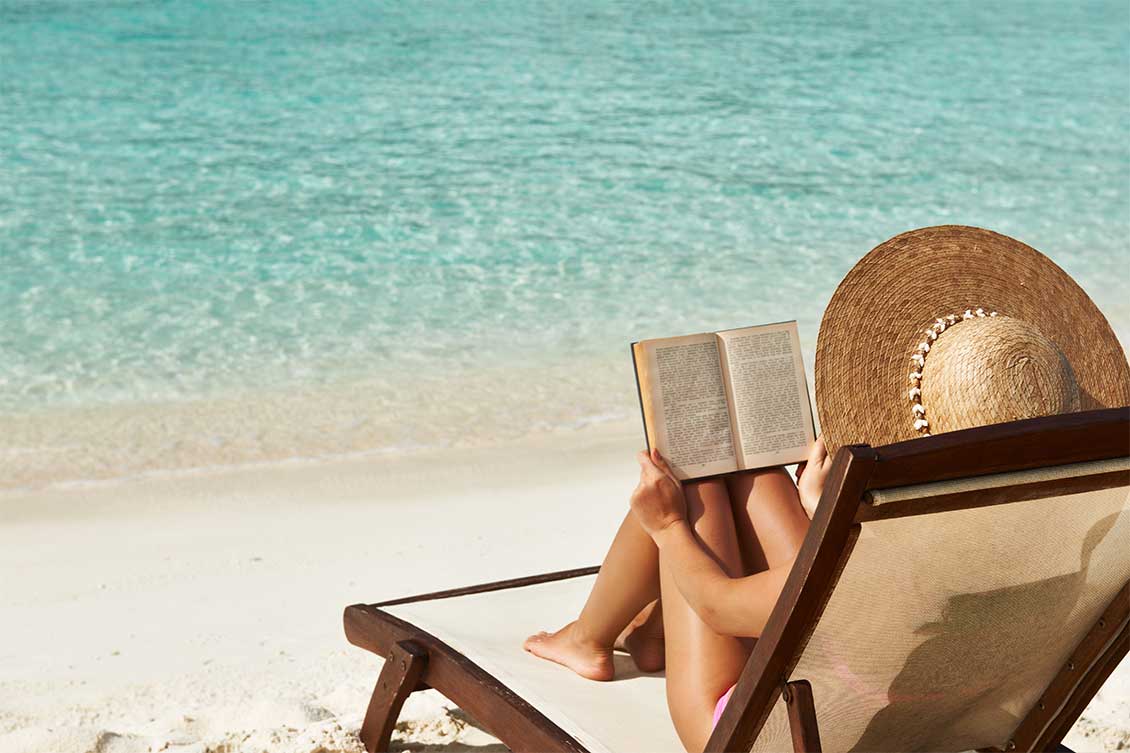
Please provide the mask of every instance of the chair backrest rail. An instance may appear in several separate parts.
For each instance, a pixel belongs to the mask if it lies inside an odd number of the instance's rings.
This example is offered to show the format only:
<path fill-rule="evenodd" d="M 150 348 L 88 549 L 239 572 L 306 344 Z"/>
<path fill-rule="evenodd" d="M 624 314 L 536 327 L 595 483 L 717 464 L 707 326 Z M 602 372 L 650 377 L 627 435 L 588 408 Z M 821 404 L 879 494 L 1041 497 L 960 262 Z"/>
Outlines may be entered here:
<path fill-rule="evenodd" d="M 892 444 L 876 449 L 879 461 L 868 489 L 882 489 L 933 481 L 1120 457 L 1130 454 L 1130 406 L 1031 419 L 939 434 Z"/>
<path fill-rule="evenodd" d="M 1004 473 L 995 475 L 1013 479 L 1012 485 L 994 484 L 947 493 L 929 493 L 929 487 L 942 487 L 953 484 L 949 482 L 915 485 L 921 494 L 902 495 L 893 499 L 885 498 L 881 492 L 866 495 L 857 512 L 856 521 L 862 522 L 1019 502 L 1059 495 L 1072 494 L 1130 485 L 1130 465 L 1123 459 L 1071 464 L 1063 469 L 1076 471 L 1078 475 L 1065 474 L 1061 477 L 1047 478 L 1024 483 L 1015 483 L 1027 472 Z"/>
<path fill-rule="evenodd" d="M 1116 642 L 1107 651 L 1100 662 L 1092 670 L 1085 683 L 1081 684 L 1060 713 L 1031 747 L 1032 750 L 1046 750 L 1052 748 L 1063 740 L 1079 717 L 1110 675 L 1130 651 L 1130 627 L 1124 626 Z"/>
<path fill-rule="evenodd" d="M 1070 656 L 1029 713 L 1017 727 L 1012 738 L 1016 747 L 1023 750 L 1033 748 L 1039 743 L 1058 716 L 1068 709 L 1072 696 L 1080 686 L 1084 686 L 1093 669 L 1099 668 L 1119 650 L 1119 640 L 1125 638 L 1130 619 L 1130 581 L 1128 581 L 1072 652 Z"/>

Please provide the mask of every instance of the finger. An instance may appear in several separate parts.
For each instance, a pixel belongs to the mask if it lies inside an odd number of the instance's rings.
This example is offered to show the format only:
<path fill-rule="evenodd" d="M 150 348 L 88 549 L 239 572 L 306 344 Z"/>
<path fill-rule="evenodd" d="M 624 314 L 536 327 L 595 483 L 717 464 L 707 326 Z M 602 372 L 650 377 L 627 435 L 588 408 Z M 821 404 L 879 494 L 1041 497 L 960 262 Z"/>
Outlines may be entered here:
<path fill-rule="evenodd" d="M 653 449 L 652 452 L 651 458 L 656 467 L 665 475 L 676 482 L 679 482 L 673 470 L 668 463 L 662 456 L 657 449 Z"/>
<path fill-rule="evenodd" d="M 665 474 L 656 464 L 652 459 L 651 454 L 646 451 L 641 451 L 637 457 L 641 470 L 641 480 L 646 479 L 650 481 L 654 481 Z"/>
<path fill-rule="evenodd" d="M 641 468 L 639 478 L 639 484 L 641 488 L 647 486 L 652 485 L 659 474 L 651 467 L 641 465 Z"/>
<path fill-rule="evenodd" d="M 641 451 L 637 453 L 636 459 L 640 466 L 641 480 L 653 470 L 653 464 L 647 451 Z"/>
<path fill-rule="evenodd" d="M 811 445 L 806 463 L 814 464 L 818 467 L 822 466 L 827 456 L 827 450 L 822 437 L 818 437 Z"/>
<path fill-rule="evenodd" d="M 828 453 L 826 445 L 822 437 L 818 437 L 815 443 L 815 449 L 820 458 L 821 467 L 825 468 L 831 465 L 832 461 L 834 460 L 833 456 Z"/>

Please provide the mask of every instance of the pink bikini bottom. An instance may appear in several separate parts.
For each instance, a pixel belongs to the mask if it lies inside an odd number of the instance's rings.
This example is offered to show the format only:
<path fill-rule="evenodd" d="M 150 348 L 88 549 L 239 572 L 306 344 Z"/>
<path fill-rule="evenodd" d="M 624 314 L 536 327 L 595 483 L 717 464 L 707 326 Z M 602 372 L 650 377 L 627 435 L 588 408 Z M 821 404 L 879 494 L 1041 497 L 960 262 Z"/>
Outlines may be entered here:
<path fill-rule="evenodd" d="M 717 702 L 714 710 L 713 717 L 712 728 L 716 726 L 724 710 L 729 699 L 733 692 L 735 686 L 731 686 L 721 698 Z"/>

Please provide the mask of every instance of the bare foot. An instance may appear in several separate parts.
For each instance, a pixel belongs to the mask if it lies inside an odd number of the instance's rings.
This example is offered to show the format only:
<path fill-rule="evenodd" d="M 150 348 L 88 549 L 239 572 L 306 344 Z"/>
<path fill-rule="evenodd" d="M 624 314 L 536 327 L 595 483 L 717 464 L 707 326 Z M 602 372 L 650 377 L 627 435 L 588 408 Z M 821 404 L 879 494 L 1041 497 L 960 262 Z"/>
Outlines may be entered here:
<path fill-rule="evenodd" d="M 658 672 L 665 668 L 665 641 L 663 632 L 661 602 L 655 601 L 643 609 L 624 630 L 615 642 L 615 648 L 626 651 L 631 655 L 638 668 L 643 672 Z"/>
<path fill-rule="evenodd" d="M 585 641 L 578 634 L 577 623 L 574 621 L 554 633 L 540 632 L 527 638 L 523 646 L 525 650 L 537 656 L 562 665 L 572 670 L 579 675 L 591 680 L 608 681 L 613 679 L 614 673 L 611 648 L 604 648 Z"/>

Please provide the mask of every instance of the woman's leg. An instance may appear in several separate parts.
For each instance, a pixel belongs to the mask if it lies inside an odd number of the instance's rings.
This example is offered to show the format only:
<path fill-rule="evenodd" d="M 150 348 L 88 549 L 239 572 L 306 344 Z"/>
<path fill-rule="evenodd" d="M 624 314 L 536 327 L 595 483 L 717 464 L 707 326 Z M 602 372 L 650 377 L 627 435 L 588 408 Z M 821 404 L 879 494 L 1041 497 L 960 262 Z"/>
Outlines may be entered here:
<path fill-rule="evenodd" d="M 801 505 L 795 485 L 783 467 L 760 471 L 730 474 L 726 479 L 739 541 L 748 574 L 786 565 L 794 559 L 799 550 L 808 529 L 809 520 Z"/>
<path fill-rule="evenodd" d="M 672 574 L 660 556 L 660 573 L 666 652 L 668 706 L 677 731 L 686 749 L 695 753 L 702 750 L 712 730 L 712 716 L 718 700 L 737 680 L 749 655 L 749 649 L 739 638 L 717 634 L 700 619 L 679 591 Z M 744 576 L 742 558 L 729 494 L 725 482 L 715 481 L 686 485 L 687 514 L 696 536 L 703 547 L 732 578 Z"/>
<path fill-rule="evenodd" d="M 578 620 L 553 633 L 540 633 L 527 639 L 525 649 L 536 655 L 564 665 L 589 679 L 608 680 L 613 678 L 611 651 L 615 642 L 630 650 L 641 670 L 652 671 L 662 668 L 661 648 L 669 620 L 661 603 L 656 603 L 660 588 L 657 548 L 632 515 L 627 515 L 614 539 L 593 588 Z M 723 567 L 735 577 L 788 563 L 798 550 L 808 523 L 790 478 L 782 468 L 771 471 L 730 475 L 725 482 L 718 480 L 687 483 L 688 515 L 695 526 L 712 536 L 727 526 L 738 552 L 736 561 L 727 560 Z M 738 642 L 746 654 L 752 642 L 726 638 L 727 643 Z M 683 620 L 690 607 L 680 597 L 682 612 L 674 617 Z M 719 513 L 723 501 L 727 504 L 728 522 Z M 724 546 L 718 550 L 728 558 L 734 554 Z M 707 543 L 707 550 L 714 552 L 713 544 Z M 678 675 L 679 668 L 669 668 Z"/>
<path fill-rule="evenodd" d="M 660 672 L 665 666 L 665 643 L 663 630 L 662 605 L 661 600 L 657 599 L 643 608 L 639 614 L 633 619 L 616 640 L 615 648 L 629 653 L 640 670 L 644 672 Z"/>
<path fill-rule="evenodd" d="M 655 624 L 653 603 L 659 596 L 658 552 L 652 540 L 629 511 L 622 523 L 608 551 L 590 594 L 577 620 L 552 633 L 542 632 L 527 638 L 523 648 L 535 655 L 564 665 L 584 677 L 596 680 L 610 680 L 613 676 L 612 649 L 621 633 L 625 633 L 623 643 L 633 654 L 643 671 L 658 669 L 652 659 L 654 639 L 642 639 L 655 634 L 650 626 Z M 634 621 L 645 631 L 633 641 L 627 627 Z"/>

